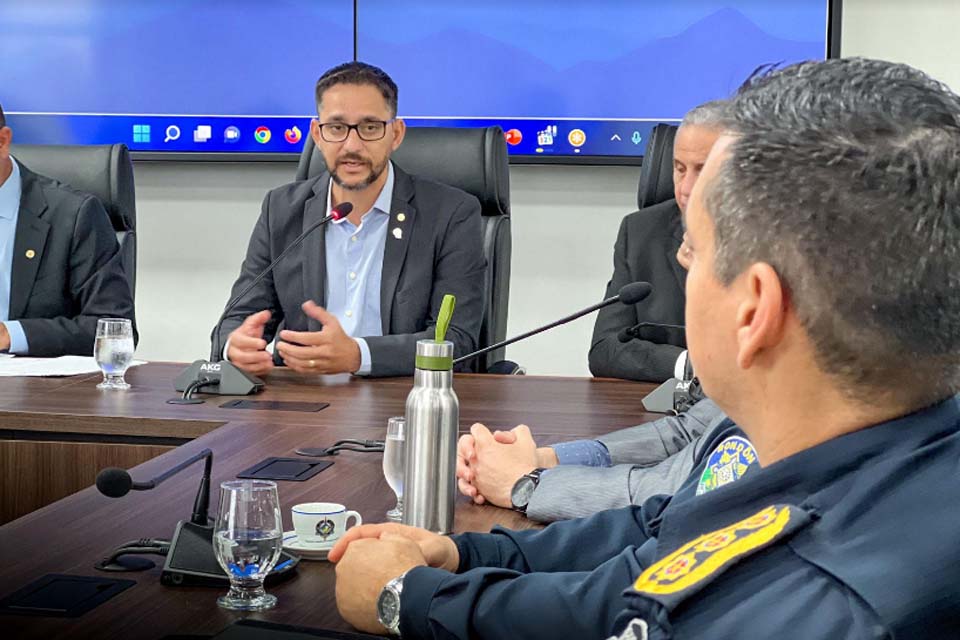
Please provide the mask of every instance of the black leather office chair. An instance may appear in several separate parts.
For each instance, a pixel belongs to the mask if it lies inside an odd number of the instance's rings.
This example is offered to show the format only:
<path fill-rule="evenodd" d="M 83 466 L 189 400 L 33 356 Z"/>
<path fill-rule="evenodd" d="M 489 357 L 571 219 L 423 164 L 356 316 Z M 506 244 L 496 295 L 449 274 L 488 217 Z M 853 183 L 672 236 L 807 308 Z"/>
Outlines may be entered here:
<path fill-rule="evenodd" d="M 76 190 L 94 195 L 102 202 L 115 229 L 120 246 L 122 265 L 133 295 L 135 289 L 136 267 L 136 214 L 133 169 L 128 149 L 124 144 L 81 146 L 37 145 L 12 145 L 11 152 L 16 159 L 33 171 L 64 183 Z"/>
<path fill-rule="evenodd" d="M 642 164 L 638 188 L 638 208 L 642 209 L 665 201 L 674 197 L 674 187 L 672 173 L 674 139 L 678 128 L 676 125 L 658 124 L 653 129 L 647 144 Z"/>
<path fill-rule="evenodd" d="M 396 164 L 409 173 L 459 188 L 477 197 L 481 204 L 484 253 L 488 264 L 485 287 L 486 304 L 479 339 L 480 348 L 505 340 L 509 297 L 511 246 L 509 185 L 509 173 L 506 144 L 500 127 L 474 128 L 408 127 L 404 142 L 391 157 Z M 315 177 L 327 169 L 320 152 L 308 135 L 298 166 L 296 179 L 303 180 Z M 478 370 L 482 372 L 518 373 L 516 365 L 501 363 L 506 352 L 504 347 L 478 358 Z"/>

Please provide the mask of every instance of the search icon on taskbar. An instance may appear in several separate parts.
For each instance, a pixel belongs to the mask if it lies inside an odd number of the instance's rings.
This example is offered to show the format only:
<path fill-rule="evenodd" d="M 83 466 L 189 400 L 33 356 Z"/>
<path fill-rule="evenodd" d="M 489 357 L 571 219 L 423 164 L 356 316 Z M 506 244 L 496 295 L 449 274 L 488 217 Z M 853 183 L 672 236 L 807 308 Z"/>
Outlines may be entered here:
<path fill-rule="evenodd" d="M 166 129 L 164 142 L 175 141 L 179 139 L 181 135 L 181 129 L 176 125 L 169 125 Z"/>

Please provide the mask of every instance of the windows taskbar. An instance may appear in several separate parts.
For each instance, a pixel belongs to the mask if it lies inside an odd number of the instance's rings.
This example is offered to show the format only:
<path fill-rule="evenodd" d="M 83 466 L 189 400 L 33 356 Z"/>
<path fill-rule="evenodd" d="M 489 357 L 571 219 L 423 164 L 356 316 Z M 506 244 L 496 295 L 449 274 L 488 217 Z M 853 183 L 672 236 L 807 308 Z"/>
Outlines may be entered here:
<path fill-rule="evenodd" d="M 14 129 L 15 144 L 105 144 L 124 143 L 138 156 L 161 158 L 167 155 L 183 158 L 195 154 L 212 154 L 225 157 L 264 154 L 300 154 L 312 120 L 307 116 L 199 116 L 56 114 L 18 113 L 7 113 L 8 124 Z M 404 117 L 409 126 L 479 127 L 498 125 L 503 129 L 510 156 L 530 161 L 588 163 L 603 159 L 631 163 L 642 157 L 651 129 L 660 122 L 675 124 L 678 120 L 641 120 L 490 118 L 438 118 Z"/>

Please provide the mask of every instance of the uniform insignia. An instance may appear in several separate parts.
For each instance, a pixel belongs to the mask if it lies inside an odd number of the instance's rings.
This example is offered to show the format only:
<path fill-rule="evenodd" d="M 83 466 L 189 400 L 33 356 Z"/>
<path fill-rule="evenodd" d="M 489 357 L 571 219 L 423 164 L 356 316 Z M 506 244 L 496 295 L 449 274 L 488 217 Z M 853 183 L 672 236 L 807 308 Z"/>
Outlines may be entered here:
<path fill-rule="evenodd" d="M 397 214 L 396 219 L 400 222 L 404 222 L 406 218 L 405 213 L 401 212 Z"/>
<path fill-rule="evenodd" d="M 700 495 L 735 481 L 741 477 L 757 460 L 757 455 L 750 442 L 745 438 L 738 436 L 732 436 L 722 441 L 711 454 L 708 459 L 706 467 L 702 473 L 695 495 Z"/>
<path fill-rule="evenodd" d="M 32 259 L 35 257 L 36 253 L 33 249 L 28 249 L 25 253 L 25 257 L 28 259 Z"/>
<path fill-rule="evenodd" d="M 752 516 L 726 527 L 703 535 L 684 545 L 651 566 L 640 575 L 633 587 L 635 591 L 659 601 L 669 609 L 699 590 L 739 560 L 768 546 L 774 542 L 790 535 L 811 522 L 811 516 L 804 510 L 788 505 L 775 505 L 766 508 Z"/>
<path fill-rule="evenodd" d="M 638 618 L 633 618 L 627 625 L 623 632 L 618 636 L 612 636 L 607 640 L 648 640 L 648 626 L 646 621 Z"/>
<path fill-rule="evenodd" d="M 402 232 L 401 228 L 398 227 L 393 229 L 392 233 L 394 237 L 398 240 L 402 238 Z"/>

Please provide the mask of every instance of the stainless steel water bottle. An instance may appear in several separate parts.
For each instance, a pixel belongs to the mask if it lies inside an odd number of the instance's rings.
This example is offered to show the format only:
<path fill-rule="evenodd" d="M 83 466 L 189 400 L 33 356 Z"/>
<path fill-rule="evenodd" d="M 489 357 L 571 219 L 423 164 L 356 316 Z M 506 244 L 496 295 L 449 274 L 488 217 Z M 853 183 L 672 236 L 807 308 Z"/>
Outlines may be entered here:
<path fill-rule="evenodd" d="M 452 295 L 449 302 L 445 299 L 439 317 L 436 340 L 422 340 L 417 342 L 414 381 L 414 386 L 407 398 L 405 413 L 406 420 L 403 523 L 439 533 L 448 533 L 453 531 L 456 490 L 456 453 L 459 419 L 459 401 L 452 387 L 453 373 L 453 343 L 443 340 L 453 308 Z"/>

